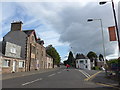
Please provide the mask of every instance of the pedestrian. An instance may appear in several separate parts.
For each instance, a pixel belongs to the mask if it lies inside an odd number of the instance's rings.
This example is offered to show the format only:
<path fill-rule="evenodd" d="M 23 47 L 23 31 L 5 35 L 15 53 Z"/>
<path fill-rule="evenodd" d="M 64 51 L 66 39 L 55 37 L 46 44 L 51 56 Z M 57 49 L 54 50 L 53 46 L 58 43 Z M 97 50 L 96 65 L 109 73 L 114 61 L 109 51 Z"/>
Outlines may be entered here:
<path fill-rule="evenodd" d="M 105 71 L 105 69 L 101 64 L 101 70 Z"/>
<path fill-rule="evenodd" d="M 67 70 L 70 66 L 69 64 L 66 64 L 66 65 Z"/>

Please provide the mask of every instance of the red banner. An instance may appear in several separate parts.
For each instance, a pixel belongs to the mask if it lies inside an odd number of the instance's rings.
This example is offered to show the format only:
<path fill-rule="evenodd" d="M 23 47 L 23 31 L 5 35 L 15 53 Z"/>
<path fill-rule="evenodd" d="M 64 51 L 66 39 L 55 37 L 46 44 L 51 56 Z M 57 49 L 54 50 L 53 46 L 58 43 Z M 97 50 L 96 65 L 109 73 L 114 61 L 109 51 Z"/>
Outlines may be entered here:
<path fill-rule="evenodd" d="M 108 27 L 109 33 L 109 37 L 110 41 L 117 41 L 116 36 L 115 26 L 111 26 L 113 27 Z"/>

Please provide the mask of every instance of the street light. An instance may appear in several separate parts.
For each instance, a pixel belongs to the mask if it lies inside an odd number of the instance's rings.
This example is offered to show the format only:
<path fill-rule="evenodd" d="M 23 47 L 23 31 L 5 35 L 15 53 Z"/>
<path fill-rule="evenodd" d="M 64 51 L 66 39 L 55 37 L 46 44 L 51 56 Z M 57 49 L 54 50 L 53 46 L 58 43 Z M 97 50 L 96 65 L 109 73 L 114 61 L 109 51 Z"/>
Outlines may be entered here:
<path fill-rule="evenodd" d="M 98 3 L 101 5 L 102 5 L 108 2 L 104 1 L 103 1 Z"/>
<path fill-rule="evenodd" d="M 116 14 L 114 6 L 114 4 L 113 0 L 109 1 L 102 1 L 98 3 L 101 5 L 108 3 L 106 2 L 111 2 L 112 4 L 113 13 L 115 25 L 117 34 L 118 41 L 118 45 L 119 51 L 120 53 L 120 43 L 119 34 L 117 22 Z"/>
<path fill-rule="evenodd" d="M 99 20 L 101 25 L 102 35 L 102 39 L 103 47 L 104 59 L 104 64 L 106 64 L 106 56 L 105 51 L 104 38 L 103 27 L 102 23 L 102 19 L 89 19 L 86 21 L 90 22 L 95 20 Z"/>
<path fill-rule="evenodd" d="M 106 59 L 105 48 L 104 41 L 104 37 L 103 28 L 102 19 L 89 19 L 86 21 L 90 22 L 95 20 L 99 20 L 101 25 L 102 35 L 102 41 L 103 47 L 104 59 L 104 64 L 106 68 L 107 66 Z M 107 68 L 105 69 L 106 75 L 107 77 Z"/>
<path fill-rule="evenodd" d="M 113 0 L 109 1 L 103 1 L 98 3 L 101 5 L 102 5 L 108 2 L 111 2 L 112 3 L 112 7 L 114 19 L 116 29 L 118 42 L 118 48 L 119 50 L 118 57 L 120 53 L 120 41 L 118 28 L 117 21 L 116 14 L 114 6 L 114 4 Z M 120 86 L 120 79 L 118 74 L 119 84 Z M 118 73 L 119 75 L 119 72 Z"/>

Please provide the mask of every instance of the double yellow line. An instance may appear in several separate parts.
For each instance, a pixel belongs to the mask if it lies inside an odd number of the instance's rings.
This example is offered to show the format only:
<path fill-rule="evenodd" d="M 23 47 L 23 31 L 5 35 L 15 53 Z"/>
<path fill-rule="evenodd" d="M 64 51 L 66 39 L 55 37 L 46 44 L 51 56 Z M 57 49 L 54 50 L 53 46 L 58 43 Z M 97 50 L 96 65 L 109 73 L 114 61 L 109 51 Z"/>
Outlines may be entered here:
<path fill-rule="evenodd" d="M 102 86 L 103 86 L 115 88 L 120 90 L 120 88 L 118 87 L 116 87 L 112 85 L 100 83 L 95 83 Z"/>
<path fill-rule="evenodd" d="M 102 86 L 103 86 L 115 88 L 120 90 L 120 88 L 118 87 L 116 87 L 112 85 L 100 83 L 95 83 Z M 96 73 L 89 77 L 83 80 L 86 81 L 90 80 L 90 79 L 95 77 L 96 75 L 102 72 L 103 71 L 100 71 Z"/>
<path fill-rule="evenodd" d="M 86 81 L 87 81 L 94 77 L 98 74 L 102 72 L 103 71 L 100 71 L 96 73 L 89 77 L 83 80 Z"/>

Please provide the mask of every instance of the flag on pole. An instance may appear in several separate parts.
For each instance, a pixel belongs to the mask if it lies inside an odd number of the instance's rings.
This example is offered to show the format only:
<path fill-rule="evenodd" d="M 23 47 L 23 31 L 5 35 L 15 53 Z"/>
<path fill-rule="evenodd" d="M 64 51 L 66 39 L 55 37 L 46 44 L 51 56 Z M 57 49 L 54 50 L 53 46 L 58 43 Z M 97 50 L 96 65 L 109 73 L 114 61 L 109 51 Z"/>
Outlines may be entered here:
<path fill-rule="evenodd" d="M 109 33 L 109 37 L 110 41 L 117 41 L 116 36 L 115 26 L 110 26 L 112 27 L 108 27 Z"/>

